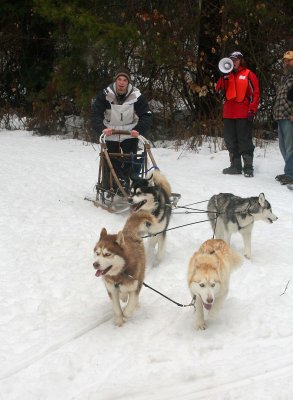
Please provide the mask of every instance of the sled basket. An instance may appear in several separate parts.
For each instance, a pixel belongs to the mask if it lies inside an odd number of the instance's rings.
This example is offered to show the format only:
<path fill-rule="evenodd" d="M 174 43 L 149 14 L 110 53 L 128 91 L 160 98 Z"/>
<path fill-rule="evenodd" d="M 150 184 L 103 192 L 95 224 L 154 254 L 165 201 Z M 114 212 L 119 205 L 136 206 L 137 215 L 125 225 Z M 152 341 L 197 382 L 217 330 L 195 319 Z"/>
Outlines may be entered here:
<path fill-rule="evenodd" d="M 110 212 L 118 213 L 129 210 L 128 198 L 129 194 L 129 177 L 123 176 L 120 166 L 127 164 L 127 168 L 142 178 L 146 178 L 148 172 L 154 169 L 159 169 L 152 154 L 150 144 L 146 138 L 141 135 L 138 136 L 138 150 L 137 154 L 109 153 L 106 145 L 105 134 L 100 135 L 100 143 L 101 147 L 100 156 L 98 179 L 96 186 L 96 199 L 84 198 L 93 202 L 95 206 L 103 208 Z M 171 200 L 172 206 L 176 206 L 181 196 L 176 193 L 172 193 Z M 120 131 L 117 130 L 113 132 L 118 136 L 130 135 L 130 131 Z"/>

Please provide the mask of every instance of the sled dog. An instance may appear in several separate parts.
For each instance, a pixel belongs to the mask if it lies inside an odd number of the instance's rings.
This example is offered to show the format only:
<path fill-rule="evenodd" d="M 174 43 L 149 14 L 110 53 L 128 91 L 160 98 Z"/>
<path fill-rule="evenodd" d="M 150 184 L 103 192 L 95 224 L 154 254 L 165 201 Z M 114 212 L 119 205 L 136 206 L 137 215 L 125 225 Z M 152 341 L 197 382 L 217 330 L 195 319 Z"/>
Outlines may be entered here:
<path fill-rule="evenodd" d="M 251 258 L 251 235 L 253 226 L 255 221 L 261 220 L 271 224 L 278 219 L 273 213 L 270 203 L 265 199 L 265 195 L 262 193 L 257 197 L 242 198 L 229 193 L 221 193 L 211 197 L 208 203 L 208 215 L 216 238 L 225 240 L 229 244 L 233 233 L 239 232 L 243 238 L 244 246 L 244 254 L 247 258 Z"/>
<path fill-rule="evenodd" d="M 229 280 L 231 271 L 242 263 L 242 259 L 240 255 L 232 250 L 223 240 L 211 239 L 203 243 L 200 247 L 198 251 L 194 253 L 189 262 L 188 271 L 188 286 L 193 297 L 195 297 L 195 328 L 203 330 L 206 329 L 204 317 L 204 309 L 217 311 L 227 295 L 229 287 Z"/>
<path fill-rule="evenodd" d="M 148 178 L 144 179 L 134 175 L 131 176 L 131 180 L 130 195 L 128 199 L 132 212 L 136 212 L 140 210 L 147 211 L 156 217 L 157 223 L 151 224 L 148 230 L 148 234 L 157 235 L 149 237 L 148 253 L 152 256 L 156 247 L 156 252 L 153 264 L 158 265 L 163 258 L 165 252 L 166 232 L 171 216 L 171 204 L 170 200 L 171 192 L 171 188 L 169 183 L 164 175 L 156 169 Z"/>
<path fill-rule="evenodd" d="M 155 218 L 150 213 L 141 211 L 131 215 L 127 220 L 123 229 L 116 234 L 108 234 L 105 228 L 101 229 L 100 237 L 94 249 L 94 261 L 93 266 L 96 271 L 96 277 L 102 276 L 106 289 L 111 300 L 115 319 L 116 326 L 122 326 L 125 318 L 131 317 L 138 303 L 138 298 L 142 285 L 144 277 L 146 260 L 143 242 L 140 236 L 145 231 L 146 227 L 155 222 Z M 128 303 L 122 312 L 120 300 Z"/>

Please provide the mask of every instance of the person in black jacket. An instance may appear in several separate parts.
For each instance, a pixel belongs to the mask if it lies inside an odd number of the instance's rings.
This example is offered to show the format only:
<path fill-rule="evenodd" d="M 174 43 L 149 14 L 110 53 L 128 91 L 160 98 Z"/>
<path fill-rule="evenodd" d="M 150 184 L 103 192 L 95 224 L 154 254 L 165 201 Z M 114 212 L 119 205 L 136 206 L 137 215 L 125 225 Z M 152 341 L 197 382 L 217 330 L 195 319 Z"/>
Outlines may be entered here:
<path fill-rule="evenodd" d="M 292 103 L 293 101 L 293 84 L 292 87 L 288 90 L 287 95 L 287 100 L 291 101 Z"/>
<path fill-rule="evenodd" d="M 92 113 L 91 118 L 92 126 L 97 139 L 103 132 L 106 137 L 106 143 L 109 153 L 117 153 L 121 152 L 128 154 L 132 153 L 136 155 L 138 147 L 138 135 L 146 136 L 151 124 L 152 116 L 147 100 L 141 93 L 139 89 L 135 87 L 131 84 L 130 73 L 128 69 L 122 67 L 118 69 L 115 75 L 113 83 L 112 83 L 98 94 L 92 105 Z M 121 164 L 116 160 L 112 159 L 113 165 L 119 178 L 127 181 L 130 173 L 130 166 L 125 163 Z M 129 131 L 130 135 L 116 135 L 114 130 L 120 130 Z"/>

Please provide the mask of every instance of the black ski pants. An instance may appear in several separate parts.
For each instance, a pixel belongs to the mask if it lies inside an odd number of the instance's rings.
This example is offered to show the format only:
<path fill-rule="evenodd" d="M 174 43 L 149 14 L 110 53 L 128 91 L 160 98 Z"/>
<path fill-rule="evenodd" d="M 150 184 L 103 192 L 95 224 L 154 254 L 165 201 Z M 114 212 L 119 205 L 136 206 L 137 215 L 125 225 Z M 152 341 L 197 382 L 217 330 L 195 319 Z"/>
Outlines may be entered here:
<path fill-rule="evenodd" d="M 121 142 L 115 141 L 106 141 L 106 145 L 107 147 L 108 153 L 120 153 L 129 154 L 131 153 L 136 154 L 138 149 L 138 138 L 132 138 L 130 139 L 126 139 Z M 126 161 L 110 156 L 111 161 L 116 173 L 119 180 L 128 181 L 131 170 L 132 169 L 131 160 Z"/>
<path fill-rule="evenodd" d="M 224 118 L 224 137 L 225 143 L 229 153 L 233 154 L 234 158 L 239 158 L 241 155 L 246 154 L 253 155 L 254 147 L 252 139 L 253 127 L 253 123 L 245 118 L 234 119 L 230 119 Z"/>

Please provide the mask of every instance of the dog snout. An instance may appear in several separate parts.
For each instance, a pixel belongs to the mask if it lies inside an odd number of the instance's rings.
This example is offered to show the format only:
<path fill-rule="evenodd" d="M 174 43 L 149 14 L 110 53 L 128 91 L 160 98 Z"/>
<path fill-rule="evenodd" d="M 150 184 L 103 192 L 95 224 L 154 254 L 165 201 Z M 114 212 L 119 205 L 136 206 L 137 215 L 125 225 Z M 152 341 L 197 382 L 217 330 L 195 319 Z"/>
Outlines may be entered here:
<path fill-rule="evenodd" d="M 97 261 L 93 263 L 93 267 L 96 269 L 98 269 L 100 265 Z"/>
<path fill-rule="evenodd" d="M 278 217 L 274 215 L 273 215 L 269 217 L 268 218 L 268 222 L 271 223 L 272 223 L 278 220 Z"/>
<path fill-rule="evenodd" d="M 133 201 L 132 197 L 128 197 L 128 203 L 131 204 L 133 203 Z"/>
<path fill-rule="evenodd" d="M 212 304 L 214 300 L 213 299 L 212 297 L 208 297 L 207 299 L 207 303 L 210 304 Z"/>

